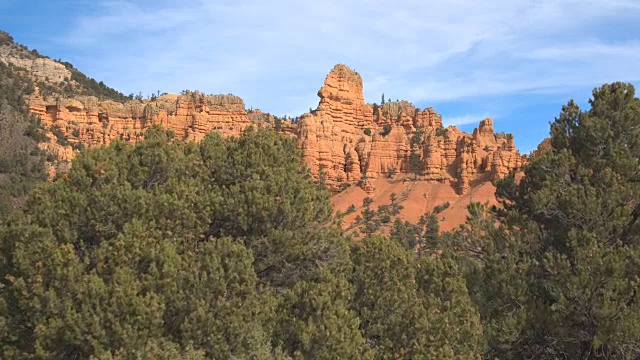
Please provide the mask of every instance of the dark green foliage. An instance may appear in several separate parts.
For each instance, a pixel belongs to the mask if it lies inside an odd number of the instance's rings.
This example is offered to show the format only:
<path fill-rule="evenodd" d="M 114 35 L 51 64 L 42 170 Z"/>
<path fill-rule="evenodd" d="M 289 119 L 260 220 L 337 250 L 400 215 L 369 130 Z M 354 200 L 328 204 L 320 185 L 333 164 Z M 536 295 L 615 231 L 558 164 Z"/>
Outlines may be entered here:
<path fill-rule="evenodd" d="M 211 219 L 212 224 L 211 235 L 246 236 L 259 237 L 268 235 L 271 231 L 280 229 L 301 230 L 310 224 L 321 226 L 329 221 L 331 213 L 326 190 L 315 187 L 311 176 L 299 163 L 300 154 L 294 142 L 272 133 L 249 131 L 241 137 L 224 140 L 216 134 L 210 135 L 200 144 L 201 154 L 206 168 L 213 181 L 221 187 L 224 200 L 219 205 L 224 218 Z M 277 193 L 281 193 L 274 202 L 262 204 L 262 199 Z M 264 208 L 253 208 L 252 203 L 261 203 Z M 306 190 L 313 187 L 314 191 Z"/>
<path fill-rule="evenodd" d="M 416 275 L 417 293 L 426 311 L 430 313 L 431 320 L 427 331 L 429 344 L 434 344 L 425 358 L 432 359 L 478 359 L 486 347 L 485 332 L 478 311 L 469 294 L 468 289 L 469 285 L 465 277 L 463 261 L 456 254 L 449 252 L 438 253 L 421 256 L 418 261 Z"/>
<path fill-rule="evenodd" d="M 379 358 L 404 358 L 404 353 L 425 344 L 419 342 L 416 338 L 426 334 L 425 321 L 419 321 L 428 316 L 424 309 L 419 303 L 415 286 L 412 281 L 415 277 L 415 269 L 412 265 L 413 255 L 399 247 L 394 242 L 387 238 L 375 236 L 366 238 L 353 252 L 354 272 L 352 281 L 356 289 L 355 296 L 355 307 L 362 322 L 360 326 L 368 341 Z"/>
<path fill-rule="evenodd" d="M 0 214 L 8 212 L 15 206 L 20 206 L 23 200 L 23 196 L 29 192 L 37 184 L 47 178 L 44 169 L 44 156 L 37 146 L 37 142 L 47 141 L 37 120 L 28 114 L 24 100 L 24 96 L 33 93 L 33 84 L 29 79 L 21 75 L 10 66 L 0 62 L 0 195 L 1 199 Z"/>
<path fill-rule="evenodd" d="M 36 184 L 47 179 L 41 166 L 43 166 L 41 161 L 36 160 L 25 152 L 19 152 L 10 157 L 6 157 L 0 158 L 0 174 L 6 182 L 2 187 L 9 195 L 16 198 L 28 194 Z"/>
<path fill-rule="evenodd" d="M 371 208 L 371 204 L 374 200 L 367 196 L 363 201 L 363 209 L 361 213 L 362 215 L 362 219 L 361 223 L 362 225 L 361 232 L 366 236 L 370 236 L 375 233 L 380 227 L 380 220 L 375 211 Z"/>
<path fill-rule="evenodd" d="M 355 204 L 351 204 L 348 208 L 346 212 L 346 214 L 348 214 L 352 213 L 356 211 L 356 207 Z"/>
<path fill-rule="evenodd" d="M 62 131 L 62 130 L 56 127 L 52 127 L 51 130 L 52 134 L 56 137 L 57 143 L 62 146 L 66 146 L 70 145 L 67 138 L 66 137 Z"/>
<path fill-rule="evenodd" d="M 386 172 L 385 176 L 389 179 L 393 178 L 396 174 L 397 173 L 397 169 L 395 168 L 391 168 Z"/>
<path fill-rule="evenodd" d="M 356 249 L 351 264 L 349 246 L 338 230 L 330 226 L 327 193 L 314 184 L 302 164 L 295 143 L 266 131 L 250 131 L 240 138 L 223 139 L 213 134 L 198 145 L 173 141 L 172 134 L 153 128 L 142 143 L 131 145 L 118 143 L 79 154 L 67 178 L 34 192 L 25 211 L 28 215 L 0 228 L 2 260 L 0 267 L 4 290 L 0 297 L 1 356 L 11 358 L 134 358 L 143 353 L 155 354 L 163 351 L 183 358 L 326 359 L 407 358 L 474 358 L 481 350 L 483 339 L 477 315 L 470 302 L 461 269 L 455 258 L 430 258 L 431 253 L 403 247 L 401 237 L 379 238 L 372 235 L 402 209 L 394 193 L 389 204 L 371 210 L 371 199 L 365 200 L 363 215 L 367 237 L 362 252 Z M 424 220 L 421 236 L 427 239 L 438 234 L 437 224 Z M 435 249 L 438 239 L 426 240 L 421 248 Z M 47 309 L 37 310 L 42 302 L 48 303 Z"/>
<path fill-rule="evenodd" d="M 534 228 L 519 228 L 506 224 L 496 227 L 495 220 L 485 205 L 475 203 L 469 206 L 469 215 L 466 225 L 443 245 L 462 254 L 468 259 L 469 271 L 468 280 L 471 295 L 479 311 L 482 320 L 487 346 L 485 353 L 485 359 L 509 359 L 520 358 L 522 336 L 527 330 L 527 320 L 531 315 L 527 305 L 530 283 L 526 277 L 531 276 L 530 269 L 531 261 L 530 257 L 532 249 L 528 248 Z"/>
<path fill-rule="evenodd" d="M 436 132 L 436 136 L 445 136 L 446 134 L 446 129 L 442 127 L 438 128 L 437 127 L 435 134 Z"/>
<path fill-rule="evenodd" d="M 274 120 L 274 129 L 276 132 L 280 132 L 282 125 L 282 119 L 281 119 L 277 117 Z"/>
<path fill-rule="evenodd" d="M 424 128 L 421 126 L 416 129 L 413 134 L 411 138 L 410 143 L 412 147 L 420 145 L 423 141 L 423 137 L 425 132 Z"/>
<path fill-rule="evenodd" d="M 364 198 L 362 205 L 363 208 L 360 214 L 356 216 L 355 220 L 349 227 L 349 229 L 358 229 L 359 233 L 365 236 L 369 236 L 376 234 L 384 233 L 386 228 L 392 225 L 393 220 L 396 219 L 400 212 L 404 207 L 400 204 L 402 200 L 398 200 L 396 193 L 390 193 L 390 203 L 379 205 L 377 211 L 372 208 L 373 199 L 369 197 Z M 352 213 L 356 211 L 356 207 L 353 203 L 344 215 Z"/>
<path fill-rule="evenodd" d="M 294 142 L 267 131 L 250 131 L 241 137 L 225 140 L 214 134 L 198 145 L 174 141 L 170 133 L 152 128 L 141 143 L 134 145 L 118 143 L 78 154 L 68 177 L 32 193 L 23 216 L 0 228 L 0 276 L 3 288 L 0 299 L 0 358 L 133 358 L 149 347 L 166 348 L 184 357 L 273 359 L 278 358 L 357 358 L 366 353 L 356 314 L 348 310 L 351 289 L 345 281 L 350 268 L 348 243 L 329 222 L 330 210 L 327 193 L 316 186 L 301 161 Z"/>
<path fill-rule="evenodd" d="M 468 292 L 465 277 L 467 266 L 463 258 L 439 250 L 445 241 L 439 232 L 436 216 L 448 207 L 448 203 L 435 208 L 432 212 L 423 216 L 418 224 L 403 222 L 397 218 L 387 237 L 379 235 L 383 226 L 399 213 L 402 208 L 395 194 L 390 194 L 391 204 L 378 206 L 378 212 L 371 209 L 372 198 L 364 198 L 362 215 L 355 219 L 364 237 L 352 249 L 353 267 L 351 282 L 356 290 L 353 307 L 361 321 L 360 329 L 371 348 L 375 359 L 477 359 L 482 353 L 485 343 L 480 315 Z"/>
<path fill-rule="evenodd" d="M 413 224 L 407 221 L 403 221 L 397 218 L 390 230 L 390 235 L 408 250 L 415 251 L 420 254 L 442 248 L 444 245 L 439 234 L 440 230 L 437 217 L 440 213 L 450 207 L 448 202 L 442 205 L 437 206 L 430 212 L 423 214 L 417 223 Z M 396 203 L 392 201 L 392 206 Z"/>
<path fill-rule="evenodd" d="M 85 146 L 81 143 L 75 143 L 70 146 L 75 150 L 79 151 L 83 151 L 85 150 Z"/>
<path fill-rule="evenodd" d="M 418 176 L 422 176 L 423 174 L 424 169 L 423 162 L 420 156 L 417 152 L 416 153 L 415 151 L 411 153 L 409 162 L 409 166 L 410 170 L 414 175 L 414 179 L 417 179 Z"/>
<path fill-rule="evenodd" d="M 392 218 L 398 215 L 403 208 L 403 206 L 399 204 L 395 193 L 391 193 L 390 196 L 391 203 L 382 205 L 379 206 L 376 214 L 376 218 L 379 223 L 384 224 L 389 224 Z"/>
<path fill-rule="evenodd" d="M 14 44 L 14 38 L 8 33 L 4 31 L 0 30 L 0 46 L 4 46 Z"/>
<path fill-rule="evenodd" d="M 365 128 L 364 130 L 364 134 L 368 136 L 371 136 L 371 129 L 369 128 Z"/>
<path fill-rule="evenodd" d="M 375 118 L 379 117 L 380 113 L 380 106 L 378 104 L 374 103 L 373 106 L 373 114 Z"/>
<path fill-rule="evenodd" d="M 2 188 L 1 190 L 0 188 L 0 221 L 4 220 L 4 218 L 10 214 L 12 210 L 13 206 L 12 202 L 12 198 L 9 193 L 7 189 Z"/>
<path fill-rule="evenodd" d="M 50 139 L 45 135 L 44 130 L 41 125 L 41 120 L 30 115 L 29 121 L 24 131 L 24 135 L 32 139 L 38 143 L 45 142 L 49 142 Z"/>
<path fill-rule="evenodd" d="M 375 359 L 477 359 L 482 350 L 483 338 L 479 318 L 468 295 L 464 278 L 454 259 L 445 257 L 437 258 L 415 256 L 415 252 L 402 248 L 394 238 L 372 236 L 364 239 L 353 251 L 354 273 L 351 279 L 355 288 L 355 307 L 361 319 L 360 327 L 375 354 Z"/>
<path fill-rule="evenodd" d="M 172 239 L 133 221 L 114 239 L 97 244 L 63 243 L 49 231 L 34 225 L 15 225 L 7 229 L 3 239 L 11 262 L 3 265 L 3 273 L 6 277 L 4 303 L 7 307 L 3 314 L 2 354 L 4 358 L 23 358 L 35 348 L 34 355 L 49 358 L 87 358 L 91 355 L 102 356 L 105 352 L 126 353 L 142 350 L 148 339 L 202 346 L 215 358 L 235 356 L 262 351 L 269 346 L 264 336 L 247 330 L 260 331 L 260 317 L 256 315 L 257 304 L 266 305 L 264 299 L 258 300 L 254 285 L 256 276 L 251 269 L 251 257 L 243 247 L 227 241 L 191 249 L 179 244 L 178 239 Z M 201 269 L 192 267 L 198 264 L 207 266 L 208 277 L 204 277 Z M 22 239 L 29 239 L 34 242 L 27 247 Z M 47 303 L 46 309 L 38 311 L 40 303 Z M 181 294 L 184 290 L 188 291 L 187 302 Z M 197 336 L 204 333 L 207 340 Z"/>
<path fill-rule="evenodd" d="M 383 127 L 382 132 L 381 130 L 380 135 L 385 136 L 389 134 L 391 132 L 392 128 L 391 124 L 385 124 Z"/>
<path fill-rule="evenodd" d="M 640 255 L 640 227 L 638 223 L 640 188 L 638 177 L 640 166 L 640 103 L 630 84 L 614 83 L 594 90 L 590 110 L 583 111 L 571 100 L 551 126 L 553 149 L 533 158 L 525 169 L 525 176 L 518 185 L 512 177 L 499 182 L 497 195 L 503 199 L 503 210 L 493 210 L 497 217 L 472 207 L 469 227 L 460 239 L 465 249 L 477 259 L 479 266 L 474 272 L 478 278 L 475 293 L 487 331 L 490 355 L 502 358 L 573 359 L 633 359 L 640 356 L 640 298 L 640 275 L 637 262 Z M 496 219 L 503 224 L 496 228 Z"/>
<path fill-rule="evenodd" d="M 116 351 L 115 355 L 109 352 L 94 358 L 97 360 L 118 360 L 141 359 L 168 360 L 206 360 L 205 351 L 192 349 L 194 347 L 188 346 L 182 349 L 178 344 L 160 339 L 149 339 L 144 348 L 140 349 L 121 350 Z M 274 359 L 278 359 L 276 356 Z"/>
<path fill-rule="evenodd" d="M 363 338 L 358 329 L 360 322 L 356 312 L 348 309 L 349 301 L 352 297 L 350 286 L 346 279 L 327 273 L 320 273 L 317 278 L 299 282 L 285 296 L 285 300 L 278 312 L 283 315 L 277 328 L 278 338 L 285 339 L 284 348 L 291 349 L 292 359 L 365 359 L 370 358 L 370 354 Z"/>
<path fill-rule="evenodd" d="M 232 357 L 269 359 L 271 351 L 267 335 L 263 326 L 270 317 L 277 301 L 273 296 L 256 291 L 256 277 L 252 269 L 252 256 L 246 248 L 234 240 L 223 238 L 197 247 L 184 258 L 186 270 L 177 272 L 176 291 L 167 296 L 167 312 L 164 319 L 183 331 L 178 341 L 183 344 L 193 343 L 197 348 L 205 349 L 209 357 L 220 358 Z"/>
<path fill-rule="evenodd" d="M 18 72 L 14 70 L 13 66 L 0 62 L 0 89 L 0 99 L 2 99 L 3 103 L 9 106 L 15 110 L 23 114 L 26 114 L 24 96 L 32 94 L 34 90 L 34 85 L 32 81 Z"/>

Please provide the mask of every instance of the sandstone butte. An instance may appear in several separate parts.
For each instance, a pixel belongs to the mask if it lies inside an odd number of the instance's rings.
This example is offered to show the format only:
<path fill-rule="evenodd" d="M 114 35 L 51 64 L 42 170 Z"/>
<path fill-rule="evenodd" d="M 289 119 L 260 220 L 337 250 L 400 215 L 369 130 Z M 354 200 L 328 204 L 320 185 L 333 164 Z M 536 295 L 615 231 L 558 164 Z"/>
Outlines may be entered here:
<path fill-rule="evenodd" d="M 463 133 L 455 126 L 443 127 L 441 116 L 431 108 L 421 110 L 404 101 L 386 103 L 382 106 L 366 104 L 363 94 L 363 83 L 360 75 L 344 65 L 336 65 L 327 76 L 323 87 L 317 92 L 320 100 L 316 110 L 301 116 L 297 122 L 283 121 L 279 127 L 281 134 L 297 138 L 304 159 L 315 178 L 322 178 L 326 184 L 339 191 L 332 199 L 337 210 L 344 211 L 352 204 L 359 206 L 367 195 L 375 200 L 373 205 L 387 203 L 392 192 L 402 196 L 404 209 L 401 216 L 414 222 L 421 214 L 446 201 L 453 205 L 442 214 L 444 228 L 449 229 L 463 222 L 466 215 L 466 205 L 470 200 L 495 203 L 493 181 L 521 167 L 526 158 L 517 151 L 511 134 L 495 133 L 492 119 L 483 119 L 472 134 Z M 237 136 L 251 126 L 274 128 L 274 117 L 256 110 L 248 112 L 242 99 L 232 95 L 208 95 L 187 91 L 180 95 L 166 95 L 153 99 L 126 102 L 100 101 L 94 97 L 52 98 L 44 99 L 36 93 L 29 100 L 29 112 L 41 118 L 44 128 L 61 133 L 70 144 L 82 144 L 85 148 L 104 145 L 116 140 L 134 142 L 142 139 L 146 129 L 155 124 L 171 129 L 177 138 L 198 141 L 208 132 L 217 131 L 226 136 Z M 50 134 L 51 141 L 41 146 L 64 162 L 72 159 L 75 153 L 71 146 L 63 146 Z M 417 176 L 411 170 L 416 163 L 424 170 Z"/>

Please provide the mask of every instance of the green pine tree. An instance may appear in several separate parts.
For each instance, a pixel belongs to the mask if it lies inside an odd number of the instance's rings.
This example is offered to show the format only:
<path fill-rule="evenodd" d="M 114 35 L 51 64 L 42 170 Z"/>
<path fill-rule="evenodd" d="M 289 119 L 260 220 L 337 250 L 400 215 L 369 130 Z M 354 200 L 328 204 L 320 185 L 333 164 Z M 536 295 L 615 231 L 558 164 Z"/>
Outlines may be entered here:
<path fill-rule="evenodd" d="M 481 308 L 488 325 L 500 321 L 493 329 L 489 342 L 496 354 L 511 358 L 570 359 L 633 358 L 640 356 L 640 307 L 637 259 L 640 254 L 640 227 L 638 223 L 640 188 L 638 180 L 640 152 L 640 100 L 636 98 L 633 86 L 620 82 L 594 89 L 590 110 L 582 111 L 573 101 L 569 103 L 551 126 L 552 148 L 531 159 L 519 184 L 512 177 L 500 182 L 497 193 L 503 200 L 503 210 L 496 210 L 503 227 L 489 231 L 474 230 L 485 239 L 479 271 L 486 280 L 481 287 Z M 505 310 L 512 316 L 508 319 L 497 314 Z"/>
<path fill-rule="evenodd" d="M 107 147 L 93 149 L 78 155 L 67 178 L 38 189 L 30 196 L 23 214 L 0 226 L 0 276 L 4 279 L 0 296 L 0 357 L 16 359 L 49 358 L 101 358 L 134 359 L 165 351 L 184 357 L 278 359 L 303 356 L 309 358 L 362 358 L 368 349 L 358 329 L 359 319 L 348 307 L 352 294 L 345 277 L 351 270 L 348 241 L 330 220 L 331 209 L 326 190 L 319 188 L 310 176 L 293 141 L 264 130 L 250 131 L 238 138 L 223 139 L 213 134 L 197 145 L 173 140 L 172 134 L 155 127 L 146 133 L 145 140 L 134 145 L 116 142 Z M 313 320 L 317 326 L 306 326 L 303 319 Z"/>

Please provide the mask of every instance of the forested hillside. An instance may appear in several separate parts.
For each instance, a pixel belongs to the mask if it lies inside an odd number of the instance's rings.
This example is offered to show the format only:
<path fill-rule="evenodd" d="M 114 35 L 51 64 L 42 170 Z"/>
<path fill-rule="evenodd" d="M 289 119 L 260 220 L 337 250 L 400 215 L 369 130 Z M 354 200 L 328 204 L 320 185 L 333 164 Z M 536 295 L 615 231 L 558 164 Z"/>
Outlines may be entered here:
<path fill-rule="evenodd" d="M 134 99 L 134 95 L 126 96 L 105 84 L 87 76 L 74 67 L 71 63 L 60 60 L 53 60 L 46 56 L 41 54 L 35 49 L 30 50 L 27 46 L 16 43 L 11 35 L 4 31 L 0 30 L 0 63 L 11 64 L 15 70 L 29 78 L 39 89 L 41 95 L 45 97 L 53 97 L 64 96 L 68 97 L 81 96 L 93 96 L 102 100 L 110 100 L 121 102 Z"/>
<path fill-rule="evenodd" d="M 348 238 L 332 215 L 327 191 L 312 179 L 295 143 L 268 130 L 251 130 L 238 137 L 224 138 L 212 133 L 199 143 L 174 141 L 170 132 L 153 127 L 137 145 L 118 142 L 78 154 L 67 177 L 40 186 L 30 193 L 24 209 L 9 216 L 0 226 L 0 358 L 9 359 L 636 359 L 640 357 L 640 224 L 640 103 L 631 85 L 616 82 L 594 90 L 591 108 L 583 111 L 570 101 L 551 125 L 551 145 L 529 161 L 519 182 L 512 175 L 497 183 L 501 207 L 472 204 L 466 224 L 451 232 L 440 233 L 437 219 L 444 206 L 424 215 L 416 225 L 396 218 L 399 204 L 373 209 L 367 199 L 361 213 L 362 239 Z M 392 224 L 388 234 L 380 232 L 380 223 Z"/>
<path fill-rule="evenodd" d="M 37 183 L 46 179 L 44 164 L 46 154 L 37 147 L 37 143 L 47 140 L 40 128 L 38 120 L 34 117 L 29 115 L 23 97 L 30 94 L 35 90 L 31 80 L 19 74 L 14 67 L 0 62 L 0 217 L 21 204 L 23 198 L 33 187 Z"/>
<path fill-rule="evenodd" d="M 48 175 L 45 165 L 48 161 L 53 169 L 56 165 L 56 155 L 44 150 L 37 144 L 55 141 L 46 135 L 48 129 L 44 129 L 39 118 L 31 114 L 28 109 L 28 98 L 37 92 L 44 97 L 73 96 L 85 95 L 118 101 L 123 101 L 129 98 L 80 72 L 69 63 L 57 62 L 38 53 L 35 49 L 29 50 L 26 46 L 15 43 L 13 38 L 6 32 L 0 30 L 0 216 L 4 216 L 8 212 L 23 205 L 25 196 L 36 184 L 47 179 Z"/>

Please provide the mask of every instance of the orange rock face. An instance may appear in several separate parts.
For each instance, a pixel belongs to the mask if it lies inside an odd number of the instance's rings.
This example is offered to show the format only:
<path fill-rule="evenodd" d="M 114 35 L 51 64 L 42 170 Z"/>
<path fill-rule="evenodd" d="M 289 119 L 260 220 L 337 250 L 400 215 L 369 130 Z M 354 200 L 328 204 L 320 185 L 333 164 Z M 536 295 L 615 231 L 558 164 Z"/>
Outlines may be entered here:
<path fill-rule="evenodd" d="M 537 156 L 543 153 L 552 149 L 553 149 L 551 138 L 546 138 L 542 140 L 542 141 L 537 147 L 537 149 L 532 152 L 531 155 L 533 157 Z"/>
<path fill-rule="evenodd" d="M 337 65 L 326 78 L 324 85 L 318 93 L 320 100 L 318 107 L 312 114 L 305 114 L 300 121 L 297 133 L 304 155 L 304 160 L 316 177 L 322 176 L 328 184 L 355 183 L 366 184 L 368 179 L 391 177 L 398 173 L 416 173 L 416 177 L 425 180 L 452 183 L 461 194 L 468 191 L 472 180 L 479 177 L 493 179 L 502 177 L 521 166 L 523 159 L 515 148 L 512 135 L 494 134 L 492 118 L 483 120 L 473 134 L 465 134 L 455 127 L 443 128 L 441 116 L 431 108 L 420 110 L 406 101 L 392 102 L 379 106 L 366 104 L 363 95 L 362 80 L 359 74 L 342 65 Z"/>
<path fill-rule="evenodd" d="M 99 101 L 94 97 L 80 97 L 73 99 L 44 99 L 36 95 L 29 100 L 30 111 L 41 118 L 44 127 L 53 141 L 44 145 L 44 149 L 65 161 L 71 160 L 77 148 L 104 145 L 116 140 L 135 142 L 141 140 L 149 127 L 157 124 L 173 131 L 177 139 L 198 141 L 211 131 L 217 131 L 226 136 L 237 136 L 251 126 L 276 128 L 283 135 L 297 138 L 305 161 L 314 176 L 337 188 L 345 183 L 358 184 L 372 191 L 371 179 L 392 178 L 399 174 L 411 174 L 422 180 L 449 184 L 460 193 L 468 192 L 474 179 L 497 179 L 522 166 L 523 158 L 514 147 L 513 135 L 500 133 L 495 135 L 491 118 L 482 120 L 472 134 L 465 134 L 455 127 L 443 128 L 441 116 L 431 108 L 422 110 L 405 101 L 389 102 L 381 106 L 366 104 L 363 95 L 363 83 L 360 75 L 344 65 L 336 65 L 328 75 L 318 94 L 320 99 L 317 109 L 311 113 L 302 115 L 297 123 L 275 118 L 258 110 L 247 111 L 241 98 L 230 95 L 205 95 L 198 92 L 186 92 L 181 95 L 166 95 L 153 99 L 123 103 Z"/>
<path fill-rule="evenodd" d="M 165 95 L 154 100 L 138 101 L 131 101 L 123 104 L 110 101 L 99 102 L 95 97 L 81 97 L 74 99 L 55 99 L 46 101 L 35 95 L 30 101 L 30 112 L 41 118 L 43 127 L 63 136 L 70 144 L 81 144 L 86 147 L 108 144 L 116 139 L 133 142 L 141 140 L 146 130 L 151 126 L 157 124 L 173 131 L 177 139 L 199 141 L 207 132 L 216 131 L 229 136 L 239 135 L 252 124 L 247 114 L 242 99 L 229 95 L 206 96 L 196 92 L 189 92 L 182 95 Z M 64 156 L 59 160 L 70 160 L 69 151 L 54 150 L 55 154 Z M 54 149 L 56 145 L 50 144 L 46 147 Z M 49 138 L 58 138 L 50 133 Z"/>

